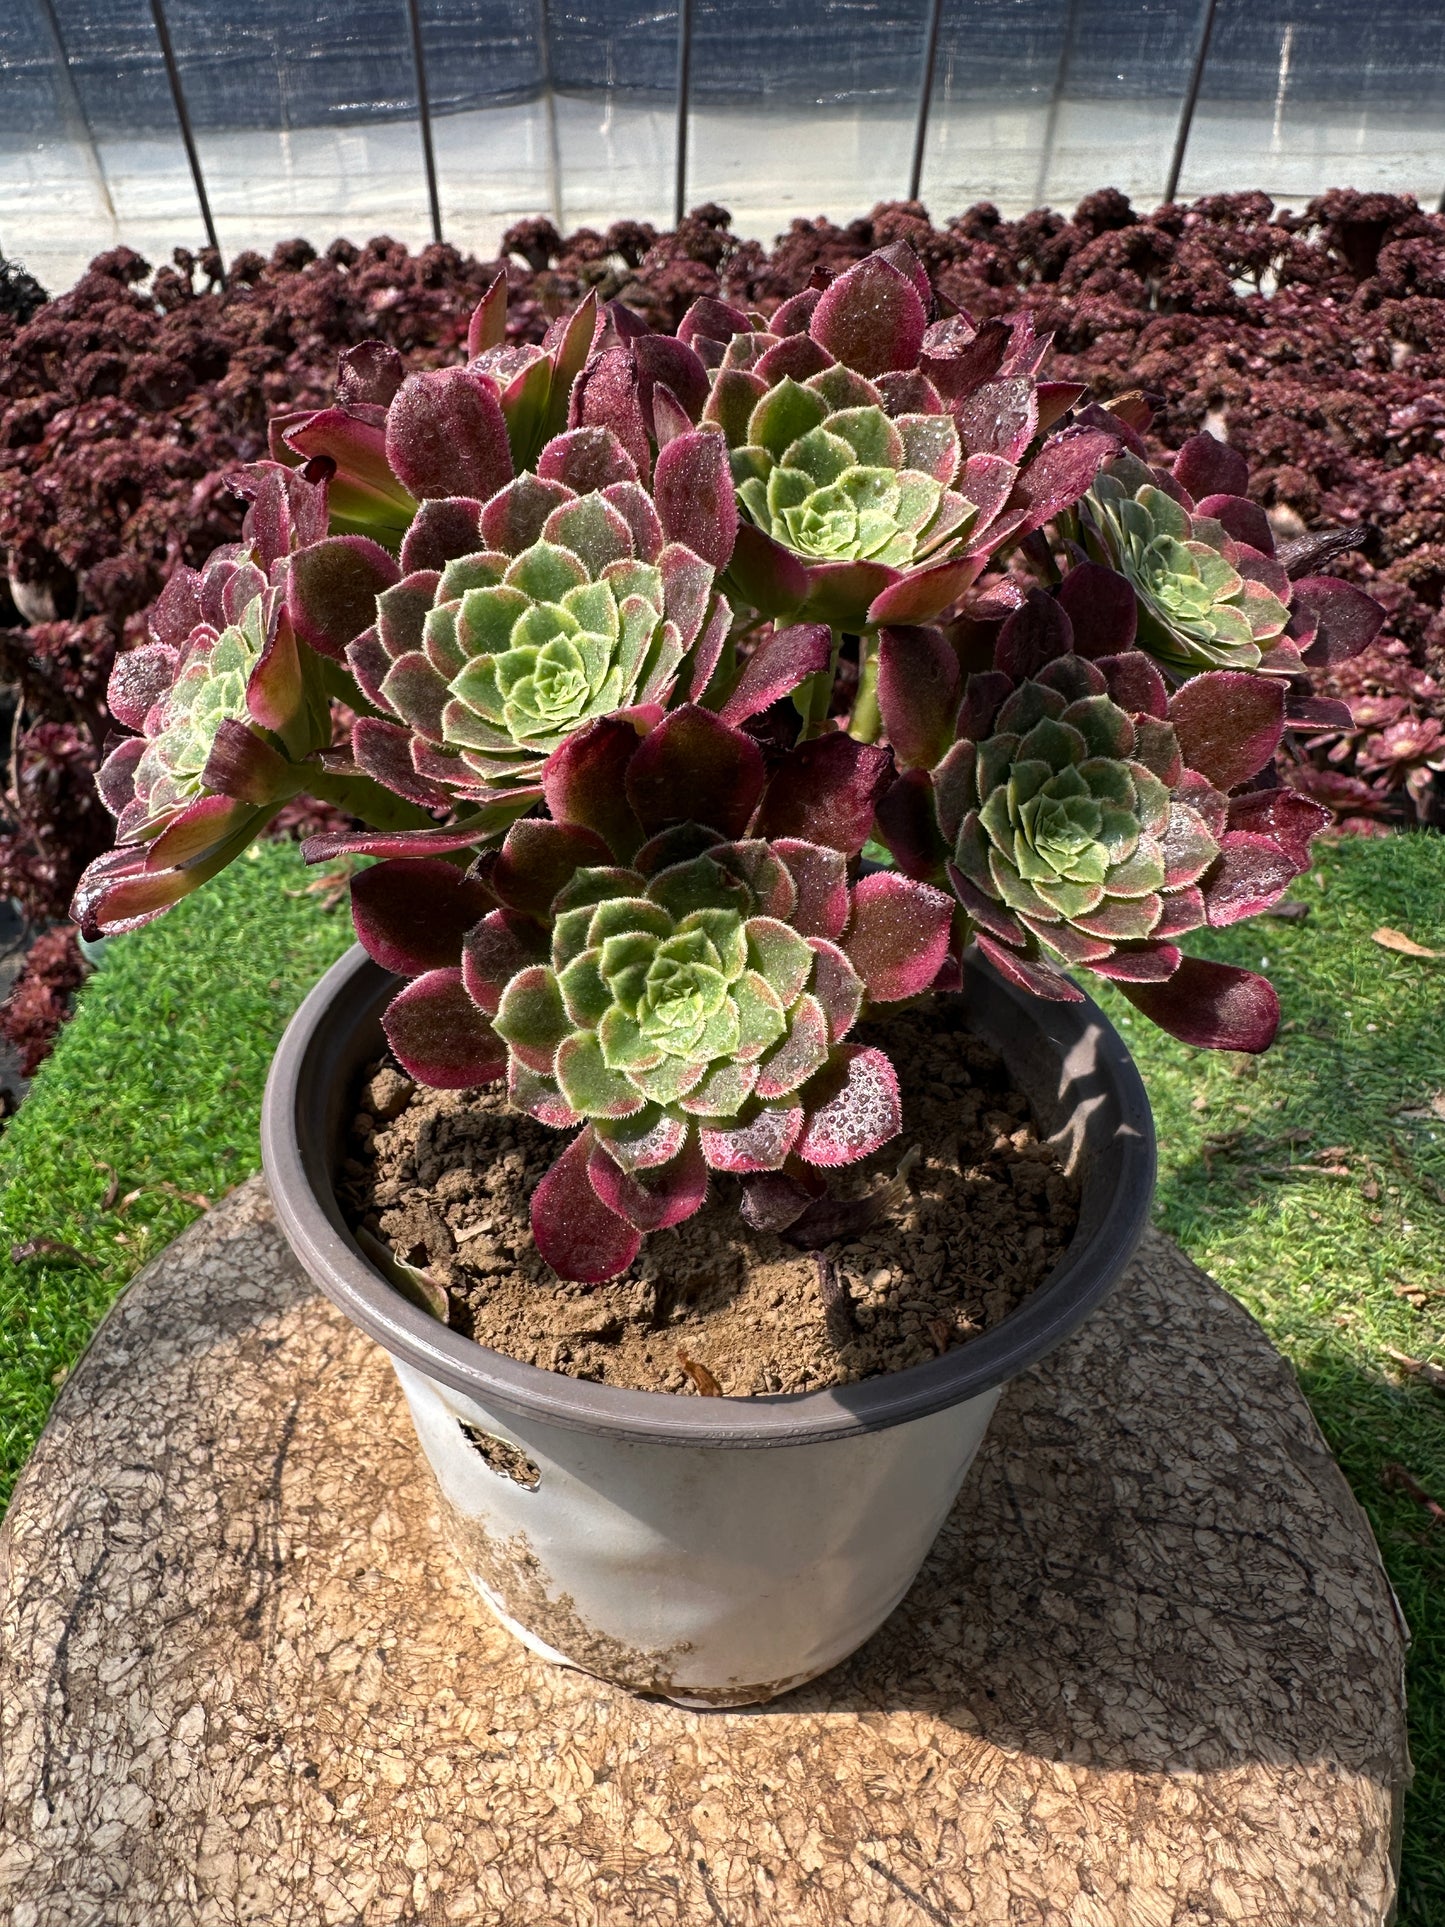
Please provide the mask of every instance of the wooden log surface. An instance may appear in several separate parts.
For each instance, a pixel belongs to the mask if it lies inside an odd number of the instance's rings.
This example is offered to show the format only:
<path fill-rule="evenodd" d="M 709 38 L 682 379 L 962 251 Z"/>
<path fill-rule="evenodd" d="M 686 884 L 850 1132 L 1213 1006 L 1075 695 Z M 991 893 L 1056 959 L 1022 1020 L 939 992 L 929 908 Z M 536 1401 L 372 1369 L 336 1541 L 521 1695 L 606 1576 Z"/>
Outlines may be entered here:
<path fill-rule="evenodd" d="M 1198 1927 L 1207 1922 L 1344 1927 L 1388 1919 L 1405 1755 L 1401 1628 L 1369 1529 L 1325 1447 L 1292 1374 L 1247 1315 L 1161 1235 L 1151 1233 L 1122 1288 L 1069 1345 L 1011 1387 L 955 1511 L 910 1596 L 859 1655 L 807 1689 L 757 1711 L 699 1713 L 647 1700 L 534 1659 L 496 1625 L 436 1537 L 433 1492 L 386 1358 L 298 1275 L 256 1180 L 236 1191 L 134 1280 L 68 1381 L 16 1494 L 0 1543 L 0 1918 L 16 1927 L 392 1927 L 654 1927 Z"/>

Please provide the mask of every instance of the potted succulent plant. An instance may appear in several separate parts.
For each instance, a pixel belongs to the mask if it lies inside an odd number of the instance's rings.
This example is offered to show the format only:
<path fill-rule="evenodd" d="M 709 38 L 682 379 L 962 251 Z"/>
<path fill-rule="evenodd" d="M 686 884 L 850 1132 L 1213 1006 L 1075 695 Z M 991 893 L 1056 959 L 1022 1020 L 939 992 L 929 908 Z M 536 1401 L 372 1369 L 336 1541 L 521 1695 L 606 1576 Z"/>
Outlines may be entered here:
<path fill-rule="evenodd" d="M 1325 813 L 1272 774 L 1281 733 L 1347 721 L 1310 691 L 1309 668 L 1362 648 L 1382 614 L 1358 589 L 1313 571 L 1342 546 L 1330 533 L 1278 551 L 1235 452 L 1200 434 L 1165 469 L 1150 463 L 1143 395 L 1100 404 L 1042 373 L 1049 345 L 1029 325 L 938 312 L 924 269 L 901 243 L 760 315 L 700 299 L 671 338 L 590 299 L 535 344 L 508 340 L 504 281 L 479 306 L 458 365 L 409 375 L 395 350 L 366 342 L 343 357 L 336 406 L 275 421 L 271 457 L 234 478 L 250 502 L 242 543 L 171 577 L 144 645 L 118 661 L 110 706 L 129 730 L 100 773 L 118 844 L 86 874 L 75 912 L 92 939 L 145 922 L 217 872 L 299 792 L 341 803 L 364 827 L 312 839 L 309 858 L 375 858 L 351 879 L 358 948 L 322 981 L 287 1032 L 268 1089 L 262 1148 L 280 1219 L 303 1265 L 394 1356 L 458 1549 L 495 1611 L 534 1647 L 632 1686 L 710 1705 L 762 1700 L 832 1665 L 874 1630 L 914 1578 L 1008 1378 L 1061 1341 L 1116 1280 L 1146 1219 L 1154 1168 L 1149 1110 L 1126 1050 L 1074 979 L 1092 971 L 1189 1044 L 1262 1051 L 1280 1015 L 1264 978 L 1182 953 L 1180 937 L 1266 909 L 1302 870 Z M 592 1341 L 543 1356 L 525 1326 L 608 1291 L 612 1328 L 667 1326 L 667 1277 L 706 1224 L 708 1263 L 741 1265 L 720 1303 L 780 1251 L 815 1269 L 810 1309 L 780 1287 L 754 1327 L 811 1320 L 838 1358 L 785 1384 L 730 1382 L 678 1350 L 678 1378 L 611 1379 Z M 948 1122 L 960 1106 L 1027 1164 L 1002 1188 L 1048 1202 L 1002 1237 L 1031 1287 L 982 1327 L 934 1315 L 954 1287 L 934 1234 L 913 1268 L 945 1295 L 910 1305 L 886 1265 L 851 1287 L 837 1254 L 888 1248 L 917 1160 L 960 1159 Z M 462 1312 L 429 1236 L 411 1250 L 346 1192 L 408 1107 L 434 1103 L 407 1143 L 479 1129 L 447 1176 L 450 1224 L 503 1254 Z M 908 1123 L 908 1076 L 929 1078 L 932 1142 L 880 1172 Z M 519 1205 L 511 1177 L 550 1135 L 560 1150 Z M 523 1337 L 501 1343 L 483 1314 L 503 1298 Z M 967 1239 L 967 1207 L 938 1203 L 934 1221 Z M 648 1234 L 675 1241 L 649 1273 Z"/>

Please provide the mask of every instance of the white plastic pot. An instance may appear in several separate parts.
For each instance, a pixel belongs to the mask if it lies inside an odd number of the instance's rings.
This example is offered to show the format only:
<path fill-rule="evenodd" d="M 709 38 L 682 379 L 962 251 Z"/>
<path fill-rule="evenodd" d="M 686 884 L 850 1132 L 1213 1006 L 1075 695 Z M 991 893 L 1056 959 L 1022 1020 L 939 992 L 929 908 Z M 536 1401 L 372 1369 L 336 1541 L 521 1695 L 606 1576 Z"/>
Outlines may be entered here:
<path fill-rule="evenodd" d="M 274 1062 L 263 1111 L 263 1160 L 279 1219 L 300 1261 L 317 1284 L 390 1352 L 443 1503 L 449 1539 L 493 1612 L 534 1651 L 636 1689 L 703 1706 L 762 1702 L 829 1669 L 868 1638 L 908 1590 L 960 1488 L 1005 1383 L 1061 1343 L 1117 1282 L 1147 1220 L 1154 1175 L 1153 1129 L 1144 1091 L 1124 1045 L 1094 1005 L 1039 1004 L 970 957 L 965 988 L 974 1033 L 999 1051 L 1081 1187 L 1080 1222 L 1063 1261 L 1011 1316 L 983 1336 L 926 1364 L 828 1391 L 741 1399 L 634 1392 L 544 1371 L 480 1347 L 404 1299 L 363 1255 L 346 1227 L 332 1188 L 359 1074 L 382 1050 L 379 1017 L 396 984 L 357 948 L 324 977 L 293 1020 Z"/>

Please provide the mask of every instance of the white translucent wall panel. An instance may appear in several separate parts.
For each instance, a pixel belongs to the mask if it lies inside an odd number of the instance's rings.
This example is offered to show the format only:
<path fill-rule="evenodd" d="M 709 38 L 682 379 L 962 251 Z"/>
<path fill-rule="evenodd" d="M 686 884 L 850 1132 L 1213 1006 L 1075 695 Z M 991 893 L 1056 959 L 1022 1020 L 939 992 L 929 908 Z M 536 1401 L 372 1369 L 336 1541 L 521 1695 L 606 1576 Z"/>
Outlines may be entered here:
<path fill-rule="evenodd" d="M 1145 205 L 1158 200 L 1165 182 L 1201 19 L 1198 0 L 1138 0 L 1126 7 L 1113 0 L 945 0 L 921 193 L 938 219 L 980 200 L 992 201 L 1010 216 L 1045 203 L 1068 207 L 1097 187 L 1113 185 Z"/>
<path fill-rule="evenodd" d="M 744 9 L 731 0 L 695 0 L 687 201 L 717 201 L 732 209 L 737 232 L 769 236 L 798 216 L 848 220 L 878 201 L 907 193 L 926 40 L 927 0 L 753 0 Z"/>
<path fill-rule="evenodd" d="M 48 288 L 61 288 L 72 282 L 95 250 L 120 241 L 119 225 L 97 153 L 89 139 L 67 70 L 56 55 L 53 25 L 33 4 L 0 6 L 0 253 L 22 261 Z"/>
<path fill-rule="evenodd" d="M 674 198 L 679 21 L 675 0 L 547 0 L 549 74 L 554 87 L 562 226 L 586 225 L 603 230 L 623 217 L 671 226 Z"/>
<path fill-rule="evenodd" d="M 1180 184 L 1181 197 L 1255 186 L 1297 206 L 1330 185 L 1415 194 L 1432 207 L 1445 185 L 1445 7 L 1436 0 L 1380 0 L 1344 10 L 1336 0 L 1220 0 Z"/>
<path fill-rule="evenodd" d="M 66 286 L 97 250 L 121 241 L 158 263 L 177 245 L 204 246 L 205 237 L 146 0 L 106 0 L 102 10 L 78 0 L 4 0 L 0 14 L 23 27 L 51 64 L 58 127 L 66 129 L 61 143 L 15 139 L 8 107 L 0 117 L 0 244 L 48 268 L 47 283 Z M 8 104 L 14 81 L 7 65 L 0 81 Z M 29 90 L 14 86 L 20 104 Z"/>
<path fill-rule="evenodd" d="M 324 242 L 339 233 L 358 241 L 383 232 L 416 247 L 431 238 L 407 0 L 326 0 L 303 7 L 276 4 L 217 5 L 215 0 L 165 0 L 166 14 L 220 245 L 226 258 L 244 247 L 267 252 L 276 242 L 299 235 Z"/>

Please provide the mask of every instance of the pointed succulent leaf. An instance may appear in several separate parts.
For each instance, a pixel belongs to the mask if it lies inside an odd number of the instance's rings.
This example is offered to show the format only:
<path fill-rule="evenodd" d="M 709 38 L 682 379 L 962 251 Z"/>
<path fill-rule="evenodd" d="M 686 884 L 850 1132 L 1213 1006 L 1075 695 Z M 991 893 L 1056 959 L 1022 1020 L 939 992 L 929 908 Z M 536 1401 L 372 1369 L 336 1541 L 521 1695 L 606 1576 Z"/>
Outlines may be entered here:
<path fill-rule="evenodd" d="M 1184 443 L 1175 458 L 1172 469 L 1175 478 L 1197 502 L 1202 498 L 1221 494 L 1238 497 L 1246 497 L 1249 479 L 1248 465 L 1243 455 L 1210 433 L 1198 433 Z"/>
<path fill-rule="evenodd" d="M 736 538 L 738 518 L 725 441 L 719 432 L 698 430 L 676 436 L 659 452 L 653 484 L 654 501 L 667 539 L 684 544 L 716 569 L 725 569 L 730 559 Z"/>
<path fill-rule="evenodd" d="M 1294 583 L 1292 603 L 1297 618 L 1304 615 L 1313 625 L 1313 638 L 1304 654 L 1310 665 L 1330 665 L 1354 658 L 1376 638 L 1386 619 L 1382 606 L 1355 585 L 1329 576 L 1306 577 Z"/>
<path fill-rule="evenodd" d="M 883 1052 L 873 1047 L 844 1046 L 835 1049 L 827 1066 L 802 1090 L 807 1123 L 795 1149 L 804 1162 L 831 1169 L 860 1160 L 897 1135 L 902 1125 L 901 1104 L 895 1070 Z"/>
<path fill-rule="evenodd" d="M 947 953 L 952 914 L 951 898 L 929 885 L 886 871 L 863 877 L 854 890 L 854 916 L 844 945 L 850 961 L 863 981 L 871 1002 L 899 1001 L 918 994 L 933 982 Z"/>
<path fill-rule="evenodd" d="M 209 753 L 200 771 L 201 786 L 220 795 L 256 806 L 273 805 L 294 795 L 304 781 L 299 772 L 249 725 L 234 717 L 223 717 L 216 727 Z"/>
<path fill-rule="evenodd" d="M 1057 603 L 1070 620 L 1075 651 L 1082 657 L 1093 659 L 1117 655 L 1132 649 L 1137 631 L 1138 607 L 1134 591 L 1124 576 L 1100 563 L 1085 561 L 1068 570 L 1057 592 Z"/>
<path fill-rule="evenodd" d="M 1169 718 L 1187 765 L 1207 778 L 1217 789 L 1228 791 L 1251 778 L 1270 761 L 1280 741 L 1284 723 L 1285 691 L 1280 683 L 1238 671 L 1214 671 L 1194 677 L 1175 692 L 1169 707 Z"/>
<path fill-rule="evenodd" d="M 916 365 L 927 324 L 927 309 L 911 277 L 877 253 L 847 269 L 820 295 L 808 324 L 811 337 L 842 363 L 866 377 Z"/>
<path fill-rule="evenodd" d="M 531 1213 L 533 1235 L 538 1251 L 560 1278 L 583 1283 L 602 1283 L 626 1270 L 641 1249 L 642 1234 L 601 1200 L 587 1172 L 596 1137 L 590 1127 L 583 1129 L 544 1176 L 533 1195 Z"/>
<path fill-rule="evenodd" d="M 837 732 L 797 746 L 770 775 L 761 805 L 756 833 L 770 838 L 791 838 L 829 846 L 851 857 L 859 852 L 868 835 L 878 799 L 890 779 L 893 766 L 891 752 L 879 746 L 861 744 Z"/>
<path fill-rule="evenodd" d="M 358 535 L 343 535 L 325 539 L 295 553 L 287 574 L 286 612 L 297 635 L 322 654 L 340 663 L 348 644 L 376 621 L 376 596 L 400 580 L 400 570 L 385 549 L 369 539 Z"/>
<path fill-rule="evenodd" d="M 486 1016 L 466 994 L 460 967 L 434 969 L 414 979 L 393 999 L 383 1014 L 382 1025 L 392 1052 L 409 1075 L 434 1088 L 451 1089 L 467 1088 L 499 1078 L 506 1068 L 506 1049 Z"/>
<path fill-rule="evenodd" d="M 746 663 L 739 681 L 719 712 L 721 720 L 736 728 L 800 685 L 808 676 L 828 669 L 831 659 L 831 633 L 825 624 L 802 624 L 777 630 L 764 637 Z"/>
<path fill-rule="evenodd" d="M 1266 979 L 1234 966 L 1186 956 L 1165 983 L 1121 984 L 1122 993 L 1149 1019 L 1184 1042 L 1202 1048 L 1231 1050 L 1257 1054 L 1268 1048 L 1277 1032 L 1280 1015 L 1278 997 Z"/>
<path fill-rule="evenodd" d="M 370 956 L 384 968 L 400 975 L 418 976 L 435 969 L 450 969 L 461 963 L 464 935 L 493 908 L 490 894 L 482 884 L 467 877 L 458 866 L 437 858 L 408 858 L 379 863 L 354 875 L 350 885 L 352 916 L 358 938 Z"/>
<path fill-rule="evenodd" d="M 693 703 L 673 711 L 642 741 L 626 772 L 627 797 L 644 831 L 656 831 L 671 822 L 694 820 L 715 828 L 730 837 L 744 833 L 764 787 L 765 765 L 756 742 Z"/>
<path fill-rule="evenodd" d="M 405 381 L 387 413 L 385 454 L 393 472 L 416 498 L 473 497 L 484 501 L 510 482 L 514 472 L 505 419 L 494 383 L 460 368 L 448 368 L 412 375 Z"/>
<path fill-rule="evenodd" d="M 543 924 L 512 910 L 489 909 L 463 931 L 461 962 L 465 986 L 474 1003 L 491 1017 L 496 1015 L 508 984 L 526 969 L 546 962 L 548 954 L 547 932 Z M 357 890 L 353 881 L 353 902 Z M 374 870 L 361 875 L 375 875 Z"/>
<path fill-rule="evenodd" d="M 688 1131 L 678 1154 L 668 1162 L 625 1170 L 613 1159 L 611 1142 L 595 1135 L 587 1170 L 597 1197 L 611 1210 L 638 1230 L 648 1232 L 676 1224 L 693 1215 L 704 1203 L 709 1175 L 696 1129 Z"/>
<path fill-rule="evenodd" d="M 903 772 L 881 797 L 876 807 L 875 830 L 904 876 L 925 880 L 939 877 L 951 847 L 940 831 L 932 773 L 920 767 Z"/>
<path fill-rule="evenodd" d="M 940 760 L 950 743 L 959 701 L 961 681 L 957 654 L 941 630 L 924 628 L 885 628 L 880 632 L 878 648 L 878 700 L 890 744 L 900 768 L 930 767 Z"/>
<path fill-rule="evenodd" d="M 589 865 L 610 863 L 612 853 L 600 837 L 585 827 L 530 818 L 512 824 L 488 880 L 491 888 L 505 906 L 544 919 L 557 896 L 579 870 Z"/>

